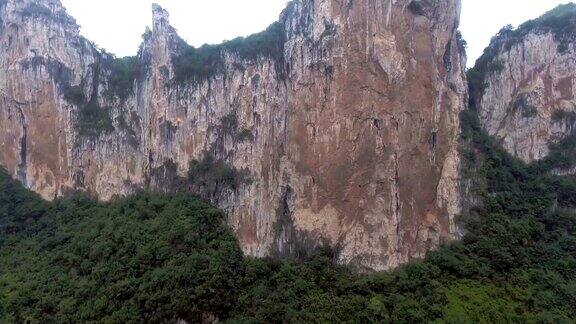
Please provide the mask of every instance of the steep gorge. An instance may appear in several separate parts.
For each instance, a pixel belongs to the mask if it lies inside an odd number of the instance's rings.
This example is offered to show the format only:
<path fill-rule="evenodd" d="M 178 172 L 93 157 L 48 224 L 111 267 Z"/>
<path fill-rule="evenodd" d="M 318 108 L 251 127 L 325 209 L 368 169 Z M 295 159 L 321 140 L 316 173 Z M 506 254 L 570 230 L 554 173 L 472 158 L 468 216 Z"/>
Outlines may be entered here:
<path fill-rule="evenodd" d="M 277 255 L 293 258 L 324 242 L 338 249 L 338 262 L 372 270 L 387 269 L 423 256 L 429 250 L 459 235 L 454 217 L 460 210 L 459 113 L 465 108 L 466 94 L 463 48 L 457 32 L 461 1 L 355 0 L 293 0 L 275 24 L 261 34 L 215 46 L 193 48 L 185 44 L 170 25 L 167 11 L 154 5 L 152 29 L 144 34 L 144 41 L 136 58 L 116 59 L 80 36 L 77 25 L 57 0 L 0 1 L 0 163 L 29 188 L 49 199 L 77 190 L 85 190 L 105 200 L 131 194 L 146 186 L 162 188 L 176 175 L 185 176 L 189 170 L 199 178 L 216 169 L 221 175 L 189 187 L 212 201 L 228 213 L 228 221 L 245 252 L 254 256 Z"/>

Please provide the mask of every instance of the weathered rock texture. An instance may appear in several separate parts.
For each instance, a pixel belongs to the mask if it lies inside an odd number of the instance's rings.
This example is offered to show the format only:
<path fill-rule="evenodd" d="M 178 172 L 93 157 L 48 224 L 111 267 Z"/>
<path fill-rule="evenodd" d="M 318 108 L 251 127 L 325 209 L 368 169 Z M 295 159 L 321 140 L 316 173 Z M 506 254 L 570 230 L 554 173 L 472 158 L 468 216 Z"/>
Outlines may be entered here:
<path fill-rule="evenodd" d="M 246 253 L 253 255 L 295 256 L 323 242 L 339 248 L 339 262 L 365 269 L 387 269 L 421 256 L 455 234 L 454 215 L 459 212 L 459 114 L 465 102 L 464 59 L 457 37 L 460 1 L 356 0 L 302 0 L 291 3 L 275 26 L 282 34 L 278 55 L 273 49 L 255 55 L 231 46 L 223 46 L 217 55 L 221 63 L 216 70 L 183 79 L 175 61 L 189 50 L 169 24 L 167 12 L 154 5 L 153 29 L 145 34 L 128 96 L 113 88 L 114 60 L 79 35 L 77 25 L 66 14 L 58 0 L 10 0 L 1 5 L 0 46 L 0 163 L 29 187 L 49 199 L 73 190 L 86 190 L 106 199 L 131 193 L 145 185 L 162 186 L 169 168 L 185 176 L 190 161 L 208 154 L 249 175 L 250 181 L 216 190 L 207 196 L 229 213 L 229 221 Z"/>
<path fill-rule="evenodd" d="M 566 30 L 569 26 L 567 21 L 560 32 L 550 28 L 546 22 L 549 15 L 554 14 L 555 19 L 559 19 L 555 13 L 573 11 L 572 25 L 576 16 L 574 4 L 561 7 L 541 18 L 524 25 L 515 31 L 504 29 L 493 41 L 480 62 L 485 73 L 485 89 L 478 98 L 477 103 L 481 122 L 489 134 L 498 137 L 507 151 L 527 162 L 532 162 L 548 156 L 550 144 L 557 143 L 571 135 L 576 124 L 576 89 L 574 85 L 576 77 L 576 49 L 572 40 L 575 34 L 572 26 L 572 35 L 566 34 Z"/>

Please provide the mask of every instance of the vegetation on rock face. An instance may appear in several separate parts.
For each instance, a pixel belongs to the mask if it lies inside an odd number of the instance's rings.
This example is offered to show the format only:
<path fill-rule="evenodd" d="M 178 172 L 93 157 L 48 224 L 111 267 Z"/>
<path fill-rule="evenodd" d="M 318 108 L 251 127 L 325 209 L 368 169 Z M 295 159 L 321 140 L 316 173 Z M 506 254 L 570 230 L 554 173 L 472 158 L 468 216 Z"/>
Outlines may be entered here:
<path fill-rule="evenodd" d="M 230 114 L 223 116 L 220 120 L 220 125 L 222 133 L 227 134 L 233 134 L 237 131 L 238 127 L 238 118 L 236 114 L 234 113 L 230 113 Z"/>
<path fill-rule="evenodd" d="M 174 72 L 176 81 L 181 82 L 192 81 L 196 83 L 208 79 L 218 73 L 222 72 L 224 68 L 224 57 L 225 53 L 232 53 L 245 60 L 254 61 L 261 57 L 266 57 L 271 58 L 278 62 L 282 61 L 284 53 L 285 34 L 284 27 L 278 22 L 273 24 L 264 31 L 244 38 L 240 37 L 222 44 L 216 45 L 205 45 L 199 48 L 192 47 L 182 42 L 182 50 L 180 54 L 173 57 Z"/>
<path fill-rule="evenodd" d="M 474 170 L 474 191 L 483 203 L 461 217 L 466 233 L 464 238 L 429 254 L 427 258 L 392 271 L 365 275 L 354 274 L 347 268 L 334 265 L 336 252 L 324 247 L 300 262 L 244 257 L 219 210 L 184 193 L 165 195 L 147 192 L 109 203 L 101 203 L 82 195 L 47 202 L 25 189 L 0 169 L 0 322 L 174 322 L 181 319 L 194 322 L 216 319 L 232 323 L 305 322 L 409 322 L 490 323 L 494 322 L 571 323 L 576 317 L 576 183 L 573 178 L 551 175 L 550 171 L 576 158 L 566 152 L 575 152 L 576 135 L 552 147 L 550 158 L 528 165 L 509 155 L 481 127 L 475 110 L 473 106 L 461 114 L 462 138 L 469 148 L 465 153 L 469 168 Z M 185 185 L 215 192 L 219 188 L 237 189 L 247 178 L 242 173 L 207 153 L 201 161 L 192 161 Z M 82 118 L 82 110 L 90 108 L 82 87 L 67 87 L 64 93 L 67 100 L 81 108 L 80 121 L 95 123 L 105 117 L 89 114 Z M 487 60 L 487 65 L 472 71 L 471 91 L 480 91 L 484 81 L 482 74 L 499 69 L 493 60 Z M 235 116 L 222 119 L 222 127 L 238 131 Z M 119 77 L 117 84 L 125 90 L 132 77 Z M 171 162 L 163 171 L 175 175 L 176 165 Z M 190 69 L 191 78 L 198 81 L 199 71 Z M 118 68 L 131 74 L 130 62 Z"/>
<path fill-rule="evenodd" d="M 65 99 L 78 107 L 78 118 L 76 127 L 80 136 L 95 138 L 104 133 L 111 133 L 114 129 L 112 119 L 107 108 L 101 107 L 96 96 L 92 96 L 88 101 L 84 95 L 84 91 L 81 86 L 67 86 L 63 91 Z"/>
<path fill-rule="evenodd" d="M 40 17 L 51 20 L 55 20 L 60 21 L 66 24 L 76 24 L 75 19 L 68 15 L 64 10 L 60 10 L 53 12 L 53 10 L 39 3 L 31 2 L 24 8 L 19 13 L 25 17 Z M 0 1 L 0 7 L 5 6 L 5 1 Z"/>
<path fill-rule="evenodd" d="M 80 136 L 93 138 L 105 133 L 109 133 L 114 130 L 112 119 L 110 115 L 109 108 L 101 106 L 98 97 L 98 89 L 100 81 L 101 66 L 99 62 L 95 63 L 91 66 L 92 70 L 92 85 L 89 98 L 85 93 L 84 87 L 86 83 L 85 80 L 78 85 L 71 85 L 72 73 L 74 72 L 60 62 L 47 58 L 36 56 L 21 63 L 24 69 L 33 69 L 37 71 L 41 66 L 50 74 L 59 88 L 65 100 L 78 108 L 77 113 L 77 121 L 76 128 Z"/>
<path fill-rule="evenodd" d="M 509 50 L 516 44 L 522 41 L 531 32 L 542 33 L 551 32 L 559 43 L 559 53 L 568 50 L 569 44 L 573 43 L 576 39 L 576 4 L 570 2 L 569 4 L 561 5 L 550 11 L 538 18 L 527 22 L 514 29 L 511 25 L 502 28 L 498 34 L 492 38 L 490 45 L 485 49 L 483 54 L 477 61 L 474 68 L 468 72 L 468 79 L 470 86 L 470 100 L 477 101 L 482 95 L 486 86 L 486 78 L 490 73 L 499 72 L 503 66 L 497 60 L 498 54 L 505 50 Z"/>
<path fill-rule="evenodd" d="M 109 63 L 110 73 L 108 80 L 108 95 L 111 97 L 117 97 L 123 102 L 131 95 L 133 95 L 134 87 L 134 83 L 137 77 L 139 69 L 138 57 L 125 57 L 123 58 L 117 58 L 111 59 Z"/>
<path fill-rule="evenodd" d="M 467 72 L 471 107 L 478 107 L 482 96 L 488 84 L 486 79 L 490 74 L 502 72 L 504 66 L 498 55 L 505 50 L 509 50 L 524 39 L 530 33 L 553 33 L 554 37 L 560 44 L 559 53 L 566 49 L 576 40 L 576 4 L 561 5 L 538 18 L 527 22 L 514 29 L 510 26 L 503 27 L 492 40 L 490 46 L 485 49 L 484 53 L 477 61 L 474 67 Z M 571 134 L 559 142 L 549 144 L 550 154 L 545 158 L 533 164 L 530 168 L 545 172 L 570 169 L 575 165 L 576 157 L 576 128 Z M 514 103 L 513 107 L 521 112 L 522 118 L 531 118 L 536 117 L 538 113 L 537 108 L 528 104 L 526 98 L 521 97 Z M 556 111 L 551 118 L 556 123 L 563 122 L 573 128 L 575 118 L 573 113 L 561 111 Z"/>
<path fill-rule="evenodd" d="M 430 11 L 433 10 L 433 9 L 436 4 L 437 0 L 414 0 L 409 4 L 408 9 L 412 12 L 417 15 L 422 15 L 422 16 L 426 15 L 426 11 Z"/>
<path fill-rule="evenodd" d="M 197 320 L 214 317 L 232 322 L 314 322 L 321 321 L 384 322 L 427 322 L 437 320 L 452 322 L 569 322 L 576 317 L 576 215 L 572 208 L 576 207 L 576 185 L 572 179 L 549 175 L 534 165 L 526 165 L 510 156 L 482 131 L 473 109 L 462 114 L 463 139 L 473 147 L 468 154 L 471 167 L 477 170 L 477 192 L 483 199 L 483 205 L 462 218 L 468 232 L 464 239 L 430 253 L 426 260 L 401 267 L 395 271 L 359 276 L 344 268 L 333 265 L 335 254 L 327 249 L 320 249 L 314 256 L 299 263 L 244 257 L 227 229 L 221 213 L 195 199 L 180 195 L 168 196 L 146 193 L 104 205 L 80 196 L 48 204 L 23 188 L 4 173 L 0 173 L 0 259 L 0 321 L 48 320 L 61 321 L 171 321 L 175 319 Z M 202 161 L 192 164 L 191 178 L 204 179 L 213 163 Z M 216 172 L 218 181 L 231 178 L 228 172 Z"/>
<path fill-rule="evenodd" d="M 251 182 L 249 170 L 240 170 L 232 166 L 224 160 L 216 158 L 211 152 L 205 152 L 202 159 L 190 161 L 187 174 L 184 178 L 178 175 L 178 165 L 171 160 L 168 161 L 162 166 L 153 170 L 152 175 L 152 179 L 155 186 L 168 193 L 192 193 L 200 196 L 208 200 L 212 200 L 222 195 L 224 191 L 237 191 L 242 185 Z"/>
<path fill-rule="evenodd" d="M 84 137 L 95 138 L 104 133 L 111 133 L 114 129 L 112 119 L 109 113 L 109 109 L 101 106 L 98 98 L 100 81 L 101 66 L 100 62 L 92 63 L 92 82 L 90 92 L 90 97 L 87 97 L 84 92 L 84 80 L 80 85 L 72 86 L 69 82 L 61 82 L 61 88 L 65 100 L 74 105 L 78 108 L 78 114 L 76 128 L 80 136 Z"/>
<path fill-rule="evenodd" d="M 21 14 L 25 16 L 40 16 L 51 17 L 53 11 L 49 8 L 37 3 L 31 3 L 21 11 Z"/>
<path fill-rule="evenodd" d="M 529 103 L 527 98 L 525 97 L 521 97 L 516 100 L 516 101 L 513 106 L 515 110 L 519 110 L 522 117 L 525 118 L 532 118 L 537 116 L 538 114 L 537 108 L 530 104 Z"/>
<path fill-rule="evenodd" d="M 238 189 L 241 185 L 249 181 L 248 173 L 244 171 L 240 171 L 221 160 L 216 159 L 213 155 L 206 153 L 201 161 L 197 161 L 195 160 L 190 162 L 188 174 L 188 180 L 191 185 L 200 189 L 198 190 L 205 190 L 209 192 L 218 192 L 220 189 L 225 188 L 234 190 Z"/>
<path fill-rule="evenodd" d="M 531 20 L 523 24 L 519 27 L 508 41 L 507 46 L 511 46 L 510 44 L 518 41 L 528 33 L 535 30 L 538 32 L 551 32 L 554 34 L 555 38 L 560 44 L 558 48 L 560 52 L 564 52 L 568 49 L 568 45 L 576 39 L 575 30 L 576 32 L 576 4 L 572 3 L 559 6 L 536 19 Z"/>
<path fill-rule="evenodd" d="M 542 170 L 550 172 L 557 170 L 568 170 L 574 167 L 576 160 L 576 132 L 573 131 L 571 134 L 561 140 L 557 143 L 553 143 L 549 145 L 550 152 L 547 157 L 539 161 L 535 162 L 533 167 Z"/>
<path fill-rule="evenodd" d="M 252 142 L 256 139 L 255 138 L 251 130 L 244 128 L 243 127 L 236 135 L 236 140 L 240 142 L 244 142 L 247 141 Z"/>
<path fill-rule="evenodd" d="M 226 136 L 232 136 L 235 141 L 239 142 L 250 141 L 254 141 L 254 136 L 251 130 L 246 128 L 239 128 L 238 119 L 237 115 L 235 113 L 231 113 L 226 115 L 220 119 L 220 125 L 219 134 Z"/>
<path fill-rule="evenodd" d="M 566 123 L 569 127 L 573 127 L 576 128 L 576 112 L 572 111 L 568 112 L 563 110 L 557 110 L 555 111 L 554 111 L 552 116 L 552 120 L 557 123 Z"/>
<path fill-rule="evenodd" d="M 139 63 L 136 57 L 126 57 L 124 58 L 103 58 L 102 61 L 93 65 L 93 76 L 91 94 L 89 99 L 85 96 L 83 85 L 72 86 L 65 82 L 61 85 L 64 97 L 68 102 L 78 107 L 78 120 L 77 129 L 80 136 L 95 138 L 103 134 L 109 133 L 114 130 L 113 121 L 110 115 L 110 108 L 100 106 L 98 89 L 104 69 L 109 72 L 107 83 L 107 88 L 104 94 L 108 100 L 119 99 L 121 103 L 125 102 L 133 93 L 135 80 L 139 71 Z"/>
<path fill-rule="evenodd" d="M 102 107 L 98 104 L 97 99 L 92 99 L 84 105 L 80 107 L 77 128 L 80 136 L 90 137 L 93 138 L 105 133 L 109 133 L 113 131 L 114 127 L 109 113 L 109 109 Z"/>

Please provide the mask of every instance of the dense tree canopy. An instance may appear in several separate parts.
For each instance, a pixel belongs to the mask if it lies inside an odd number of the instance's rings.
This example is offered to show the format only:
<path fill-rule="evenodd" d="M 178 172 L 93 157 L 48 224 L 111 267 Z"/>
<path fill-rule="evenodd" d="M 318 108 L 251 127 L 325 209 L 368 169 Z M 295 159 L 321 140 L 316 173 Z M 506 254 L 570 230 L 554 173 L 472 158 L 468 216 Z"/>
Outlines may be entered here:
<path fill-rule="evenodd" d="M 3 174 L 1 198 L 2 232 L 3 241 L 0 250 L 0 322 L 22 322 L 26 320 L 44 321 L 83 322 L 96 320 L 118 322 L 146 320 L 159 321 L 180 317 L 195 320 L 213 312 L 225 317 L 234 305 L 242 261 L 241 253 L 234 238 L 224 224 L 223 214 L 218 210 L 194 198 L 179 196 L 166 197 L 148 193 L 143 193 L 131 198 L 109 204 L 101 204 L 82 196 L 46 204 L 16 185 Z"/>

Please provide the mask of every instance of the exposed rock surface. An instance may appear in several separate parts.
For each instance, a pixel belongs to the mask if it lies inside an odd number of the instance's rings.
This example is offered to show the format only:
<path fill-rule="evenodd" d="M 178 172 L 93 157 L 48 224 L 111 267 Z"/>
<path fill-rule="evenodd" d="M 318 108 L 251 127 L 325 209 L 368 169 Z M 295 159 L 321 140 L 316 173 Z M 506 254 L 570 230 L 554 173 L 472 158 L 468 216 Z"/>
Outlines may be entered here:
<path fill-rule="evenodd" d="M 323 242 L 339 248 L 339 262 L 365 269 L 383 270 L 420 257 L 457 233 L 454 217 L 460 209 L 458 140 L 459 134 L 459 113 L 465 106 L 464 58 L 457 34 L 461 1 L 355 0 L 303 0 L 293 1 L 267 33 L 265 50 L 254 53 L 254 44 L 242 48 L 242 40 L 216 48 L 216 65 L 204 64 L 187 75 L 182 68 L 185 55 L 206 55 L 207 62 L 214 61 L 213 49 L 193 50 L 183 43 L 169 23 L 166 11 L 154 5 L 153 29 L 147 32 L 134 66 L 128 93 L 117 85 L 127 81 L 116 76 L 118 62 L 78 35 L 78 26 L 65 12 L 58 0 L 8 0 L 1 4 L 0 47 L 0 163 L 32 189 L 49 199 L 73 190 L 87 190 L 106 200 L 128 194 L 147 185 L 162 186 L 170 170 L 185 176 L 190 160 L 201 160 L 207 153 L 248 175 L 249 180 L 232 187 L 217 188 L 207 196 L 229 213 L 229 221 L 246 253 L 257 256 L 295 256 Z"/>
<path fill-rule="evenodd" d="M 477 65 L 476 69 L 482 69 L 485 74 L 485 90 L 478 95 L 477 105 L 481 122 L 489 134 L 501 139 L 502 144 L 507 151 L 528 163 L 548 157 L 550 144 L 558 143 L 573 134 L 576 123 L 576 89 L 574 85 L 576 77 L 576 48 L 574 44 L 574 24 L 576 17 L 576 7 L 572 4 L 560 7 L 540 18 L 523 25 L 517 30 L 503 29 L 499 35 L 494 38 L 491 44 Z M 569 17 L 562 21 L 560 17 Z M 565 32 L 570 28 L 570 33 Z"/>

